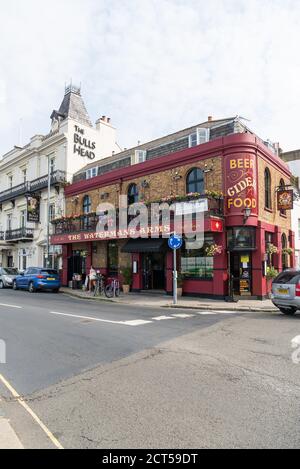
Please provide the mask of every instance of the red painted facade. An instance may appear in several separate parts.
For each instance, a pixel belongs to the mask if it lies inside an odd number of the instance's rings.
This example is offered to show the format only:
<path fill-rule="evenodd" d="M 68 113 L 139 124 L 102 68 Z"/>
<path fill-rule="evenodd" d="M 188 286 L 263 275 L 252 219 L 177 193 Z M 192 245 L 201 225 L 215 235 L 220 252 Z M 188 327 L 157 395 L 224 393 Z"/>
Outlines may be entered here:
<path fill-rule="evenodd" d="M 136 177 L 145 176 L 176 167 L 189 164 L 193 166 L 198 160 L 214 157 L 222 157 L 223 170 L 224 218 L 205 217 L 205 231 L 213 237 L 215 243 L 224 247 L 222 253 L 214 257 L 213 266 L 213 280 L 188 279 L 184 281 L 183 289 L 184 295 L 195 295 L 220 298 L 229 295 L 230 280 L 237 270 L 243 273 L 239 280 L 241 293 L 246 297 L 265 298 L 268 292 L 268 283 L 264 273 L 264 265 L 266 249 L 266 232 L 272 236 L 272 243 L 280 249 L 278 254 L 273 255 L 273 265 L 280 271 L 282 267 L 281 244 L 282 228 L 264 219 L 258 187 L 262 182 L 258 163 L 260 158 L 288 180 L 291 175 L 287 167 L 277 156 L 273 155 L 257 137 L 249 134 L 234 134 L 186 150 L 105 174 L 88 180 L 80 181 L 65 188 L 66 197 L 70 197 L 112 184 L 131 180 Z M 97 233 L 83 233 L 56 235 L 52 236 L 52 244 L 63 244 L 63 283 L 67 285 L 68 273 L 68 259 L 78 243 L 85 242 L 87 251 L 86 264 L 87 271 L 93 263 L 92 242 L 106 242 L 105 239 L 99 239 Z M 132 290 L 142 290 L 142 254 L 132 253 L 132 262 L 136 261 L 139 267 L 137 273 L 133 274 Z M 172 252 L 168 251 L 166 255 L 165 267 L 166 289 L 168 293 L 172 293 Z M 130 237 L 130 233 L 110 233 L 109 239 L 122 239 Z M 294 234 L 289 230 L 288 237 L 289 246 L 294 249 Z M 229 246 L 229 229 L 233 240 L 233 247 Z M 290 267 L 294 266 L 294 258 L 291 254 L 289 261 Z M 253 238 L 254 245 L 250 246 L 249 232 Z M 245 218 L 245 209 L 250 210 Z"/>

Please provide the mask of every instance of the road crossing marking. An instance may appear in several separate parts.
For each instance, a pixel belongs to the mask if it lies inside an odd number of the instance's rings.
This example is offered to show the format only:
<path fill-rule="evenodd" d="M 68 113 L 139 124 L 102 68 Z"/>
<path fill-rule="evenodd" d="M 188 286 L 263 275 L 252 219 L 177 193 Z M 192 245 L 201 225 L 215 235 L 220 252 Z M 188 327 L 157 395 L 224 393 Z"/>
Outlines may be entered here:
<path fill-rule="evenodd" d="M 50 314 L 69 317 L 77 318 L 81 319 L 85 319 L 98 322 L 102 322 L 107 323 L 124 325 L 131 326 L 137 326 L 149 323 L 153 322 L 152 321 L 146 320 L 136 320 L 120 321 L 116 321 L 103 319 L 92 317 L 80 315 L 75 315 L 70 313 L 66 313 L 56 312 L 51 311 Z"/>
<path fill-rule="evenodd" d="M 177 318 L 182 318 L 182 319 L 194 317 L 196 316 L 193 314 L 178 313 L 174 314 L 171 315 Z"/>
<path fill-rule="evenodd" d="M 164 316 L 153 317 L 152 319 L 156 321 L 167 320 L 171 319 L 175 319 L 175 317 L 170 316 L 166 316 L 162 315 Z"/>
<path fill-rule="evenodd" d="M 46 426 L 33 411 L 23 399 L 16 391 L 8 381 L 0 374 L 0 380 L 3 384 L 9 391 L 16 400 L 31 416 L 44 432 L 47 436 L 58 449 L 64 449 L 63 447 L 57 439 L 52 433 Z"/>

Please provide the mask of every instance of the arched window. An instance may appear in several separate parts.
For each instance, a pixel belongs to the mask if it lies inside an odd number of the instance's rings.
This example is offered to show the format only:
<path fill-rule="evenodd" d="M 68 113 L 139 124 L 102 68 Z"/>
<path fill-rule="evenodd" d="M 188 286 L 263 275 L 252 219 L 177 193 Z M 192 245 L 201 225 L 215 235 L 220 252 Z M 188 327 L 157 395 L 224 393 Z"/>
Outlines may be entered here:
<path fill-rule="evenodd" d="M 186 182 L 186 190 L 187 194 L 196 192 L 202 194 L 204 191 L 204 174 L 202 170 L 198 168 L 192 168 L 187 175 Z"/>
<path fill-rule="evenodd" d="M 283 179 L 280 179 L 279 185 L 280 189 L 284 190 L 285 188 L 285 183 Z M 282 209 L 280 211 L 281 216 L 282 215 L 286 215 L 286 210 Z"/>
<path fill-rule="evenodd" d="M 288 268 L 288 257 L 286 253 L 283 250 L 287 248 L 287 238 L 284 232 L 281 237 L 281 242 L 282 260 L 282 270 Z"/>
<path fill-rule="evenodd" d="M 270 170 L 267 168 L 266 167 L 264 174 L 265 193 L 265 208 L 272 209 L 271 190 L 271 177 Z"/>
<path fill-rule="evenodd" d="M 133 183 L 129 185 L 128 190 L 128 194 L 127 192 L 128 198 L 128 205 L 139 202 L 138 201 L 139 194 L 138 191 L 138 186 L 134 183 Z"/>
<path fill-rule="evenodd" d="M 83 199 L 83 213 L 86 214 L 90 212 L 91 210 L 91 200 L 89 195 L 85 195 Z"/>

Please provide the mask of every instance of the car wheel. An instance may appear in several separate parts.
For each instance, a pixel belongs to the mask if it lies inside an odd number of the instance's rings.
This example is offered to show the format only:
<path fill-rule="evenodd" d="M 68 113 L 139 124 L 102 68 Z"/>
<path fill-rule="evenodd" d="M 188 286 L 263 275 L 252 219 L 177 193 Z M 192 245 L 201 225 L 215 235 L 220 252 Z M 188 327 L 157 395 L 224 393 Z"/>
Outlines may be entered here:
<path fill-rule="evenodd" d="M 13 290 L 18 290 L 17 283 L 15 279 L 13 282 Z"/>
<path fill-rule="evenodd" d="M 3 289 L 4 288 L 4 284 L 2 280 L 0 280 L 0 289 Z"/>
<path fill-rule="evenodd" d="M 28 287 L 28 291 L 31 293 L 34 293 L 35 291 L 34 285 L 33 282 L 30 282 Z"/>
<path fill-rule="evenodd" d="M 296 310 L 295 308 L 279 308 L 280 310 L 283 314 L 291 316 L 295 314 Z"/>

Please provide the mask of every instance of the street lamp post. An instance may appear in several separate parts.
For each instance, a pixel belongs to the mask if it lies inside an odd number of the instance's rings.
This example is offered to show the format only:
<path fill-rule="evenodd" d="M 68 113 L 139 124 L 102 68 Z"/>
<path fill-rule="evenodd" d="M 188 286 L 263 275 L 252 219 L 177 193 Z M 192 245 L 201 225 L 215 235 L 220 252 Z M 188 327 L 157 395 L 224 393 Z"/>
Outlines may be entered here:
<path fill-rule="evenodd" d="M 51 184 L 50 164 L 50 155 L 47 155 L 48 161 L 48 186 L 47 205 L 47 258 L 46 263 L 47 267 L 50 267 L 50 191 L 51 187 L 50 182 Z"/>

